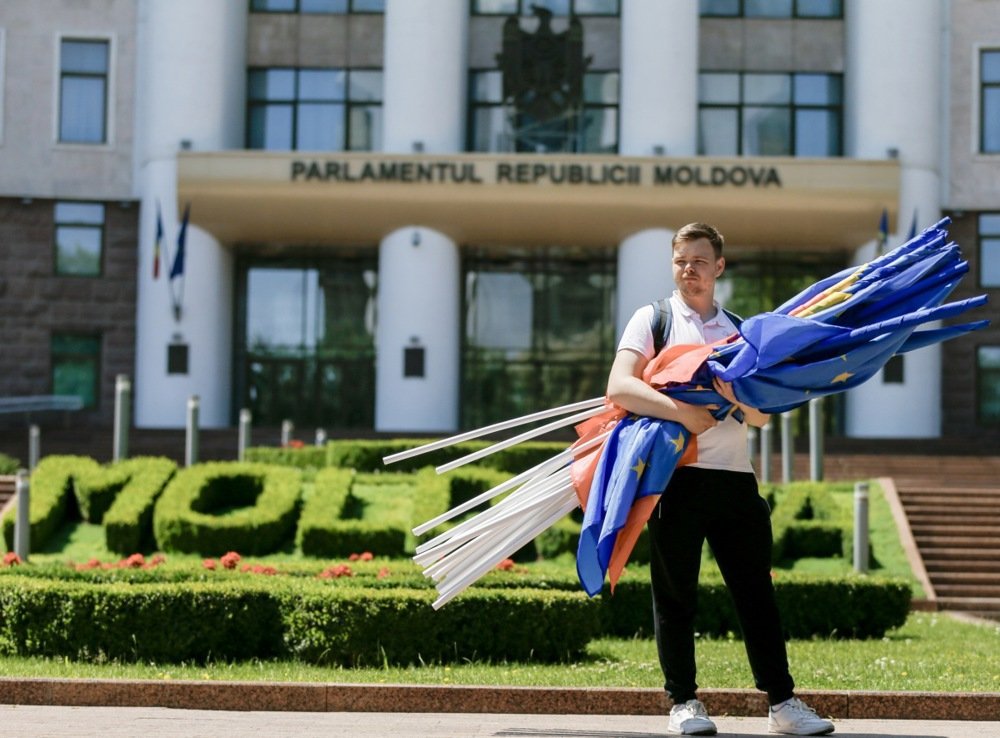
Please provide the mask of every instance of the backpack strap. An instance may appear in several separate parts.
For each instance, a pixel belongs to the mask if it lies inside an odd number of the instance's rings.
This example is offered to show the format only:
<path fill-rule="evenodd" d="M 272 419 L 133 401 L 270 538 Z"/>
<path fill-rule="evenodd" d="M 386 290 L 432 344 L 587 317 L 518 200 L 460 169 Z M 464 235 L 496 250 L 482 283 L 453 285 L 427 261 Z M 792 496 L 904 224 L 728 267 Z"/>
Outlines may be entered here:
<path fill-rule="evenodd" d="M 669 339 L 673 316 L 671 306 L 668 298 L 662 298 L 652 303 L 654 313 L 651 327 L 654 345 L 654 356 L 659 354 Z M 722 310 L 738 330 L 743 322 L 743 318 L 723 307 Z"/>
<path fill-rule="evenodd" d="M 662 298 L 652 303 L 654 310 L 653 321 L 651 327 L 654 345 L 654 356 L 658 355 L 669 339 L 673 316 L 671 306 L 668 298 Z"/>

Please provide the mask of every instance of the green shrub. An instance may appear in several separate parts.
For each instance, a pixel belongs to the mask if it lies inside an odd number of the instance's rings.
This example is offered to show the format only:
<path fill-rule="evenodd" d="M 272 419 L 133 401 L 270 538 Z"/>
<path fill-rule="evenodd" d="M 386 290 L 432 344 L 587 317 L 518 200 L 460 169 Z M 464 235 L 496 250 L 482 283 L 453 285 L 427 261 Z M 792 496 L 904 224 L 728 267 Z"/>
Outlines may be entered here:
<path fill-rule="evenodd" d="M 250 447 L 245 450 L 244 461 L 283 466 L 289 466 L 304 469 L 318 469 L 326 466 L 327 449 L 323 446 L 310 446 L 304 445 L 300 447 Z"/>
<path fill-rule="evenodd" d="M 30 481 L 30 508 L 29 512 L 30 530 L 30 550 L 40 550 L 67 518 L 80 519 L 80 511 L 76 496 L 72 492 L 75 479 L 95 474 L 100 468 L 96 461 L 87 457 L 53 455 L 42 459 L 32 474 Z M 16 507 L 16 502 L 8 510 L 2 521 L 4 539 L 8 550 L 13 550 Z"/>
<path fill-rule="evenodd" d="M 3 453 L 0 453 L 0 475 L 14 475 L 18 470 L 22 468 L 20 461 L 13 457 Z"/>
<path fill-rule="evenodd" d="M 123 554 L 129 554 L 143 550 L 153 542 L 152 518 L 155 501 L 164 489 L 176 470 L 176 464 L 169 459 L 161 457 L 139 457 L 115 464 L 112 468 L 124 476 L 125 480 L 111 506 L 103 517 L 107 549 Z"/>
<path fill-rule="evenodd" d="M 555 661 L 578 656 L 597 629 L 596 604 L 580 593 L 521 590 L 471 590 L 438 612 L 429 607 L 434 595 L 430 590 L 342 588 L 315 579 L 301 581 L 227 573 L 215 582 L 148 584 L 65 582 L 7 575 L 0 593 L 0 653 L 77 659 L 168 662 L 242 659 L 292 656 L 305 662 L 328 664 L 402 664 L 469 659 Z"/>
<path fill-rule="evenodd" d="M 327 443 L 326 465 L 365 471 L 387 470 L 400 472 L 411 471 L 427 466 L 438 466 L 492 445 L 495 441 L 468 441 L 386 466 L 382 460 L 385 456 L 426 444 L 428 439 L 392 439 L 388 440 L 338 440 Z M 569 443 L 549 442 L 524 442 L 514 447 L 487 456 L 477 461 L 475 465 L 491 468 L 510 473 L 517 473 L 532 467 L 565 449 Z"/>
<path fill-rule="evenodd" d="M 174 477 L 156 503 L 154 511 L 154 532 L 157 544 L 163 551 L 177 551 L 215 557 L 229 551 L 258 555 L 277 551 L 293 539 L 298 512 L 302 472 L 295 469 L 245 462 L 216 462 L 187 467 Z"/>
<path fill-rule="evenodd" d="M 779 488 L 765 486 L 762 492 L 777 500 L 771 518 L 774 541 L 773 560 L 780 561 L 808 557 L 823 557 L 842 556 L 851 544 L 851 522 L 838 505 L 831 492 L 832 487 L 829 483 L 807 482 L 794 482 Z"/>

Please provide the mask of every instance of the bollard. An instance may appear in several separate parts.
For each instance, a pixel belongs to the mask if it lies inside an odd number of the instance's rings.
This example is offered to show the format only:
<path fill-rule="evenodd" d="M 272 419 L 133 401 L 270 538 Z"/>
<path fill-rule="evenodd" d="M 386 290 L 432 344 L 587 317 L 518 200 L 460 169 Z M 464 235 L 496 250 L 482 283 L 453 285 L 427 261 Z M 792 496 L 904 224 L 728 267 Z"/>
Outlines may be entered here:
<path fill-rule="evenodd" d="M 771 481 L 772 443 L 772 436 L 770 422 L 759 429 L 760 437 L 760 454 L 761 458 L 760 471 L 761 481 L 767 483 Z"/>
<path fill-rule="evenodd" d="M 199 450 L 199 398 L 196 394 L 189 398 L 187 405 L 187 414 L 185 448 L 185 466 L 189 467 L 197 463 Z"/>
<path fill-rule="evenodd" d="M 793 448 L 792 413 L 789 411 L 780 415 L 781 439 L 782 475 L 782 481 L 787 484 L 792 481 L 794 457 Z"/>
<path fill-rule="evenodd" d="M 17 472 L 16 481 L 16 494 L 17 510 L 15 522 L 14 549 L 15 554 L 23 561 L 27 562 L 30 551 L 30 483 L 27 471 L 22 469 Z"/>
<path fill-rule="evenodd" d="M 315 446 L 322 446 L 326 443 L 327 439 L 327 434 L 324 428 L 317 428 L 315 434 Z"/>
<path fill-rule="evenodd" d="M 115 400 L 113 426 L 113 461 L 124 461 L 128 455 L 128 440 L 131 407 L 131 385 L 129 377 L 124 374 L 118 374 L 115 380 Z"/>
<path fill-rule="evenodd" d="M 294 425 L 292 421 L 287 419 L 281 422 L 281 446 L 285 447 L 289 445 L 291 440 L 294 429 Z"/>
<path fill-rule="evenodd" d="M 244 461 L 245 453 L 251 442 L 251 432 L 252 414 L 249 409 L 244 408 L 240 410 L 239 417 L 238 442 L 238 461 Z"/>
<path fill-rule="evenodd" d="M 40 429 L 38 425 L 32 424 L 29 429 L 29 451 L 28 456 L 29 460 L 28 467 L 29 472 L 35 470 L 40 458 Z"/>
<path fill-rule="evenodd" d="M 756 454 L 756 449 L 758 436 L 757 429 L 753 427 L 748 427 L 747 432 L 747 452 L 751 465 L 753 465 Z"/>
<path fill-rule="evenodd" d="M 869 566 L 869 486 L 867 482 L 857 482 L 854 488 L 854 521 L 853 560 L 855 572 L 867 573 Z"/>
<path fill-rule="evenodd" d="M 823 417 L 822 398 L 809 400 L 809 425 L 810 481 L 823 481 Z"/>

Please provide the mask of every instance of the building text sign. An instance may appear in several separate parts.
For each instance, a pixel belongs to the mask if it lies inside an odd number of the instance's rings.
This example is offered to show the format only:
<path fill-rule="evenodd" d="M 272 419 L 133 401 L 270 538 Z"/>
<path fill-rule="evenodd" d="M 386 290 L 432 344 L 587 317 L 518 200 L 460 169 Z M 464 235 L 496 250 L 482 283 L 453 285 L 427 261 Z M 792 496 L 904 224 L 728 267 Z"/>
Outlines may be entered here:
<path fill-rule="evenodd" d="M 291 182 L 497 185 L 601 186 L 645 186 L 766 188 L 783 186 L 779 167 L 766 164 L 712 164 L 700 162 L 687 163 L 674 161 L 662 164 L 646 161 L 638 163 L 607 163 L 589 162 L 493 160 L 480 161 L 384 159 L 292 159 L 290 167 Z"/>

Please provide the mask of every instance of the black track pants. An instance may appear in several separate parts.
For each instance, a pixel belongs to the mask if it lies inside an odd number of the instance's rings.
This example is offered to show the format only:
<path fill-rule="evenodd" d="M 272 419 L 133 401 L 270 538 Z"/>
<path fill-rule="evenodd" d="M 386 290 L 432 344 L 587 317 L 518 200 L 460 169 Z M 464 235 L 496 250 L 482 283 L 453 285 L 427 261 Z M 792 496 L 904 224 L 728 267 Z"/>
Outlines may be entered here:
<path fill-rule="evenodd" d="M 735 603 L 753 676 L 758 689 L 767 692 L 771 705 L 792 697 L 794 683 L 789 672 L 785 644 L 771 578 L 772 537 L 768 505 L 759 494 L 755 476 L 749 473 L 682 467 L 675 472 L 649 522 L 654 624 L 660 662 L 665 678 L 665 688 L 676 704 L 694 698 L 696 689 L 694 619 L 697 603 L 697 588 L 703 542 L 707 539 Z"/>

